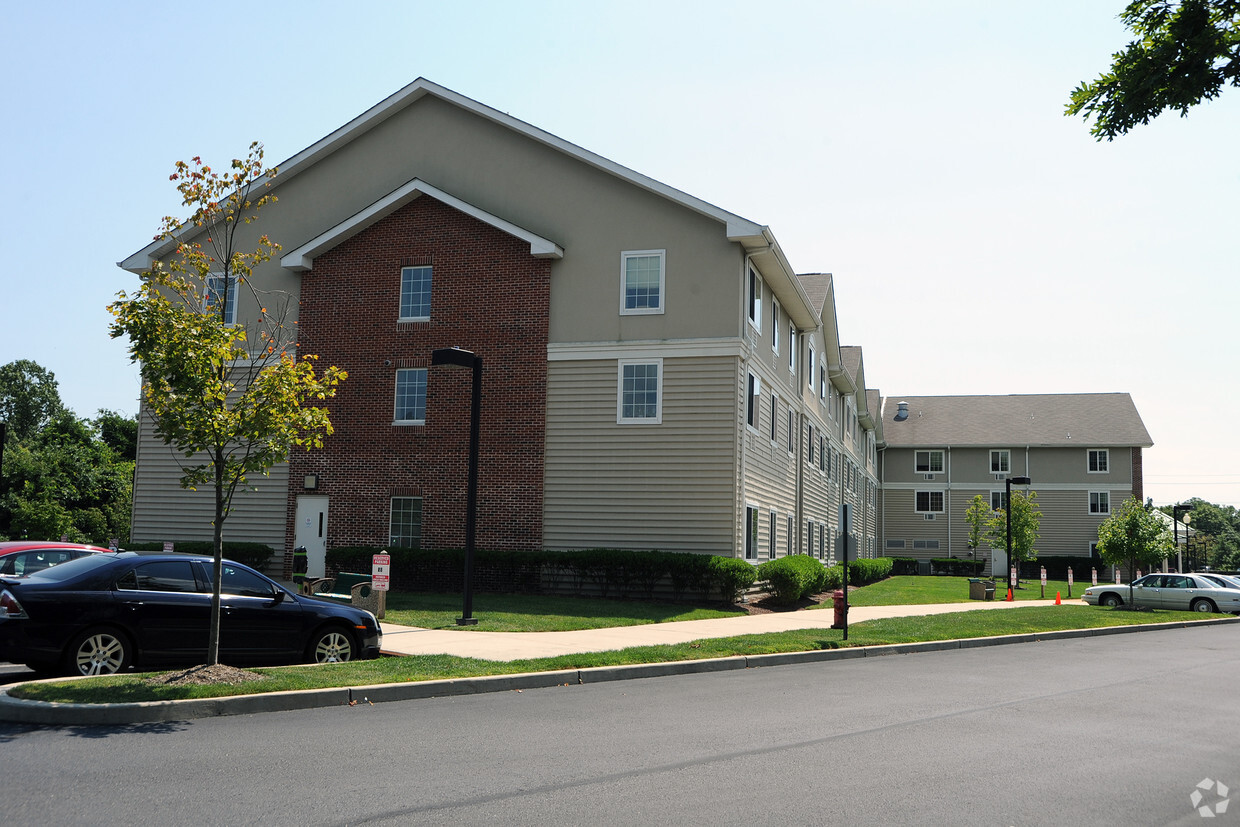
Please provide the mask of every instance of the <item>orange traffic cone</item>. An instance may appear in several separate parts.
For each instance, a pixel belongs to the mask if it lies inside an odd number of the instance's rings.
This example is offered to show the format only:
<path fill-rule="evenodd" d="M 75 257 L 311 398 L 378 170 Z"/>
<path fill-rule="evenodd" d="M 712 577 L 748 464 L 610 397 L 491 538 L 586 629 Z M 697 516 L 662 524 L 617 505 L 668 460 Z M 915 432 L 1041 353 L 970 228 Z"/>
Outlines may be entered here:
<path fill-rule="evenodd" d="M 1061 597 L 1060 592 L 1057 591 L 1056 595 L 1055 604 L 1056 605 L 1061 605 Z"/>
<path fill-rule="evenodd" d="M 1009 587 L 1007 594 L 1006 600 L 1009 602 L 1013 602 L 1013 596 L 1012 589 Z"/>

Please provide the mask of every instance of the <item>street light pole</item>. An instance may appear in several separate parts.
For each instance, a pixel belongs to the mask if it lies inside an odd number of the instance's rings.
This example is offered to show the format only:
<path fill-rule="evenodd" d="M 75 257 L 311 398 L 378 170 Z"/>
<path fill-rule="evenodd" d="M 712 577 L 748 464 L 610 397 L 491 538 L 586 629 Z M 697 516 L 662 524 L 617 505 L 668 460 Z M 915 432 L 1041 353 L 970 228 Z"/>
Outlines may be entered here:
<path fill-rule="evenodd" d="M 1018 485 L 1028 485 L 1032 483 L 1030 477 L 1025 476 L 1021 477 L 1007 477 L 1006 482 L 1005 505 L 1007 560 L 1009 568 L 1009 592 L 1014 595 L 1017 585 L 1017 576 L 1013 565 L 1012 552 L 1013 543 L 1012 538 L 1011 507 L 1012 503 L 1011 496 L 1011 488 L 1014 483 Z"/>
<path fill-rule="evenodd" d="M 1178 504 L 1173 507 L 1173 525 L 1177 555 L 1177 571 L 1181 573 L 1184 571 L 1183 558 L 1183 554 L 1181 550 L 1178 537 L 1180 524 L 1182 520 L 1187 523 L 1188 519 L 1185 515 L 1193 509 L 1191 505 Z M 1186 527 L 1186 546 L 1188 539 L 1187 525 Z"/>
<path fill-rule="evenodd" d="M 482 359 L 473 352 L 454 347 L 433 350 L 431 364 L 467 368 L 472 369 L 472 396 L 468 464 L 464 570 L 463 575 L 463 615 L 456 620 L 459 626 L 477 625 L 477 619 L 472 616 L 473 591 L 472 584 L 472 570 L 475 546 L 480 430 L 480 412 L 482 372 Z"/>

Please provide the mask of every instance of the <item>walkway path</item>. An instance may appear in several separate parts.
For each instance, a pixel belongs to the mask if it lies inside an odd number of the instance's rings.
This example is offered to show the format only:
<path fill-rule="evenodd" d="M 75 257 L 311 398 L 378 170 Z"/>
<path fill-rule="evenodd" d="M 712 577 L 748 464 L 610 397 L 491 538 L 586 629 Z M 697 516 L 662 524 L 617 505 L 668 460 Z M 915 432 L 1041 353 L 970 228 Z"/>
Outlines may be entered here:
<path fill-rule="evenodd" d="M 702 639 L 816 628 L 829 629 L 835 620 L 832 608 L 759 614 L 736 617 L 557 632 L 488 632 L 454 629 L 425 629 L 382 622 L 384 653 L 405 655 L 424 654 L 446 654 L 490 660 L 505 661 L 620 649 L 638 646 L 674 644 Z M 1000 610 L 1019 607 L 1055 605 L 1053 600 L 1004 601 L 867 607 L 851 606 L 849 613 L 849 624 L 880 618 L 927 615 L 974 610 Z M 1080 603 L 1069 599 L 1066 603 Z"/>

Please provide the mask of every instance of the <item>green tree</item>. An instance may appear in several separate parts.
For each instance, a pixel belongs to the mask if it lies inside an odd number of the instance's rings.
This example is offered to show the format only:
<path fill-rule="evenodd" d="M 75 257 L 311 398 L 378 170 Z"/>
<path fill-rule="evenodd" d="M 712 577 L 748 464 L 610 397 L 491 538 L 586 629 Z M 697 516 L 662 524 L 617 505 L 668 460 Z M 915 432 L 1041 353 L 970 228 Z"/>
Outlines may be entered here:
<path fill-rule="evenodd" d="M 1145 124 L 1165 110 L 1179 111 L 1182 117 L 1197 103 L 1217 97 L 1226 85 L 1240 86 L 1240 0 L 1132 0 L 1119 17 L 1137 37 L 1123 51 L 1113 54 L 1112 68 L 1091 82 L 1082 82 L 1072 93 L 1065 113 L 1095 119 L 1090 132 L 1098 139 L 1112 140 L 1138 124 Z"/>
<path fill-rule="evenodd" d="M 21 441 L 31 439 L 54 417 L 64 410 L 54 374 L 31 360 L 18 360 L 0 367 L 0 420 L 8 423 L 7 439 Z"/>
<path fill-rule="evenodd" d="M 971 554 L 975 555 L 980 544 L 986 540 L 988 535 L 988 528 L 993 512 L 985 498 L 980 495 L 976 495 L 971 502 L 965 514 L 965 521 L 969 528 L 967 538 L 967 547 Z"/>
<path fill-rule="evenodd" d="M 186 488 L 209 486 L 214 494 L 213 542 L 215 560 L 208 663 L 218 664 L 224 526 L 236 492 L 246 486 L 248 474 L 267 474 L 272 465 L 286 460 L 292 446 L 317 447 L 332 429 L 327 408 L 315 404 L 334 396 L 346 372 L 333 366 L 316 375 L 313 356 L 295 357 L 296 341 L 286 324 L 294 302 L 287 294 L 262 292 L 250 280 L 254 268 L 270 260 L 280 247 L 263 235 L 254 238 L 249 228 L 262 208 L 276 199 L 265 192 L 277 170 L 263 167 L 261 145 L 255 142 L 244 159 L 234 159 L 222 174 L 193 157 L 191 165 L 179 160 L 171 177 L 192 217 L 184 221 L 166 216 L 159 238 L 177 243 L 168 261 L 154 261 L 133 297 L 122 292 L 110 307 L 112 337 L 129 337 L 131 359 L 140 364 L 143 406 L 160 437 L 184 456 L 180 484 Z"/>
<path fill-rule="evenodd" d="M 91 423 L 98 433 L 101 440 L 115 451 L 118 457 L 131 461 L 136 459 L 138 424 L 136 416 L 126 416 L 111 410 L 100 409 Z"/>
<path fill-rule="evenodd" d="M 1017 566 L 1017 584 L 1019 584 L 1019 573 L 1020 563 L 1037 559 L 1035 544 L 1040 537 L 1039 530 L 1042 515 L 1038 504 L 1036 491 L 1030 491 L 1027 495 L 1019 491 L 1012 491 L 1008 506 L 1011 511 L 1011 525 L 1012 539 L 1008 564 Z M 987 539 L 992 548 L 1008 549 L 1007 529 L 1008 525 L 1007 513 L 1005 509 L 999 509 L 991 513 L 988 525 Z"/>
<path fill-rule="evenodd" d="M 1155 516 L 1152 508 L 1131 497 L 1121 504 L 1120 508 L 1099 526 L 1097 550 L 1100 559 L 1107 565 L 1126 565 L 1131 575 L 1140 566 L 1151 567 L 1164 560 L 1175 551 L 1175 545 L 1171 530 L 1164 522 Z M 1133 605 L 1131 579 L 1130 575 L 1128 607 Z"/>

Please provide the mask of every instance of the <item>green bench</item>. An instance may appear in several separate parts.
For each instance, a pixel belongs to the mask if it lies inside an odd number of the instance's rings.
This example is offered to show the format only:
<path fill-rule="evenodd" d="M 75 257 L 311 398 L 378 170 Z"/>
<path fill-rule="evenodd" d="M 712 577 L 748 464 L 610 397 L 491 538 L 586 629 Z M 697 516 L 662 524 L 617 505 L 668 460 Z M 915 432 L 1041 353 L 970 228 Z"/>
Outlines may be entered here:
<path fill-rule="evenodd" d="M 307 581 L 303 586 L 303 594 L 345 602 L 357 607 L 376 613 L 379 606 L 378 593 L 373 589 L 371 575 L 357 573 L 341 572 L 332 577 L 323 578 Z"/>

